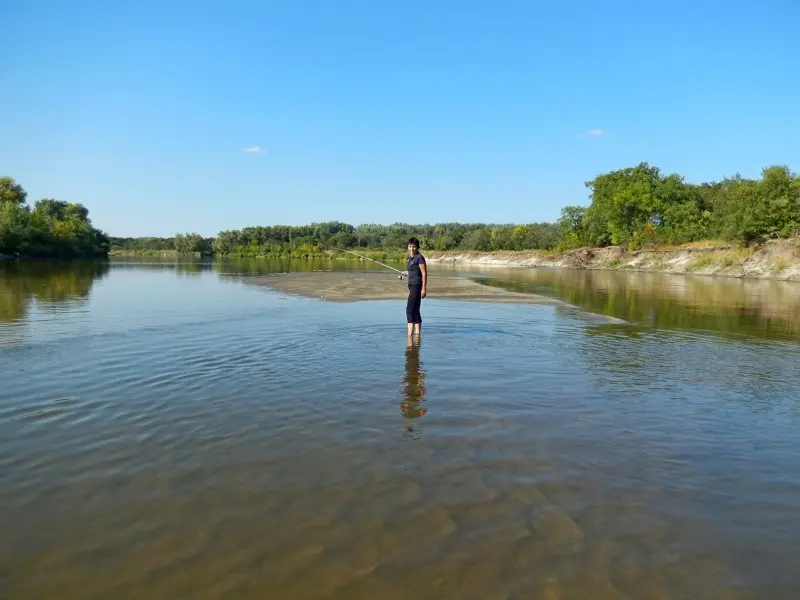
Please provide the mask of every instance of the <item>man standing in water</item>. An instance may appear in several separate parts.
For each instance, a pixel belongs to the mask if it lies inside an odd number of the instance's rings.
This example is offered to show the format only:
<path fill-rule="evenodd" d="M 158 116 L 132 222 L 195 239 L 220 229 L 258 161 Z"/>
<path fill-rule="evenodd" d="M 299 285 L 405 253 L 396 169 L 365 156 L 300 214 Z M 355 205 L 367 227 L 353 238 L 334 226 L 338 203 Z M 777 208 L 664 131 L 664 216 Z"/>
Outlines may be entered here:
<path fill-rule="evenodd" d="M 408 240 L 408 249 L 407 270 L 402 273 L 408 277 L 408 286 L 409 292 L 406 309 L 408 328 L 408 336 L 420 335 L 422 319 L 420 313 L 421 299 L 426 297 L 427 273 L 426 261 L 423 255 L 419 253 L 419 240 L 413 237 Z"/>

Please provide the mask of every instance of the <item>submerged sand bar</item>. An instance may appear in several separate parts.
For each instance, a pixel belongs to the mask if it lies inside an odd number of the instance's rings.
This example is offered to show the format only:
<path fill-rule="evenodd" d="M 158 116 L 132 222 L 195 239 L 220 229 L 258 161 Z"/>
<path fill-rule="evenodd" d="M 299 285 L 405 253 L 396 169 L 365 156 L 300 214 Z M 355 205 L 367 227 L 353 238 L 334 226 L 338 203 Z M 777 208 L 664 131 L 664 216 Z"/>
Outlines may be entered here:
<path fill-rule="evenodd" d="M 349 302 L 363 300 L 405 299 L 408 295 L 407 281 L 398 279 L 395 274 L 344 271 L 342 272 L 307 272 L 285 273 L 251 277 L 246 278 L 247 283 L 269 287 L 285 293 L 334 301 Z M 440 299 L 474 301 L 515 302 L 553 304 L 564 304 L 559 300 L 537 295 L 514 292 L 484 285 L 462 276 L 448 276 L 437 273 L 435 277 L 431 277 L 427 286 L 427 299 Z"/>

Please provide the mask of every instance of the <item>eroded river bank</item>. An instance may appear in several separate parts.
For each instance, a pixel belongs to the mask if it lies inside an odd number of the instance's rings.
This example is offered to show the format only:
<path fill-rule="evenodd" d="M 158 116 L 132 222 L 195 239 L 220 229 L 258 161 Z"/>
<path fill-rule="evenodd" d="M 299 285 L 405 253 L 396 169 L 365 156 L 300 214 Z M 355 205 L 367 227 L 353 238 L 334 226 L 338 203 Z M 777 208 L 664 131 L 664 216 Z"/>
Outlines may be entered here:
<path fill-rule="evenodd" d="M 424 253 L 430 263 L 488 266 L 507 266 L 654 272 L 676 274 L 712 275 L 740 278 L 772 279 L 790 281 L 800 281 L 800 238 L 780 240 L 772 240 L 758 246 L 744 248 L 724 245 L 717 246 L 627 251 L 620 247 L 592 248 L 581 248 L 558 254 L 533 251 L 509 252 L 439 252 L 431 250 Z"/>

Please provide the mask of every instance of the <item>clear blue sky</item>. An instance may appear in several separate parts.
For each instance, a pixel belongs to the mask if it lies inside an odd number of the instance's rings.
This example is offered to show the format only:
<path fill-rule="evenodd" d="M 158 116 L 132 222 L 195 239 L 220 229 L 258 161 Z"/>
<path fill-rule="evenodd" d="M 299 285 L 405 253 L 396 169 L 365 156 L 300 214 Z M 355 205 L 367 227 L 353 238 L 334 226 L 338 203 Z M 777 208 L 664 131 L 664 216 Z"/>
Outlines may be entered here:
<path fill-rule="evenodd" d="M 698 182 L 736 173 L 756 177 L 764 166 L 778 162 L 800 171 L 800 4 L 797 0 L 733 1 L 676 0 L 655 2 L 600 0 L 447 2 L 431 0 L 137 1 L 20 0 L 1 3 L 0 21 L 3 25 L 0 173 L 12 176 L 28 190 L 30 202 L 45 196 L 85 203 L 95 224 L 112 235 L 167 235 L 186 230 L 212 236 L 223 229 L 341 219 L 349 223 L 434 222 L 528 222 L 557 219 L 562 205 L 588 203 L 584 182 L 597 174 L 645 161 Z"/>

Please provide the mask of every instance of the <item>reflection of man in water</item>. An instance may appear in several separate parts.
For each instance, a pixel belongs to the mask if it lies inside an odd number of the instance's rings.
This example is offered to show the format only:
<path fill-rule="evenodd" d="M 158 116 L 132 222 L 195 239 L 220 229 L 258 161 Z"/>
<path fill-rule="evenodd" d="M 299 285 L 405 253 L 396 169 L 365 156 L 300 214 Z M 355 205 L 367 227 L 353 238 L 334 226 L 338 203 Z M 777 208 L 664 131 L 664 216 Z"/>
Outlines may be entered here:
<path fill-rule="evenodd" d="M 419 406 L 424 400 L 426 389 L 424 384 L 425 374 L 421 367 L 419 352 L 420 348 L 420 342 L 412 342 L 407 345 L 405 355 L 405 374 L 403 380 L 403 396 L 400 406 L 400 411 L 406 419 L 415 419 L 421 417 L 427 412 L 426 408 Z M 414 430 L 409 423 L 404 428 L 409 432 Z"/>

